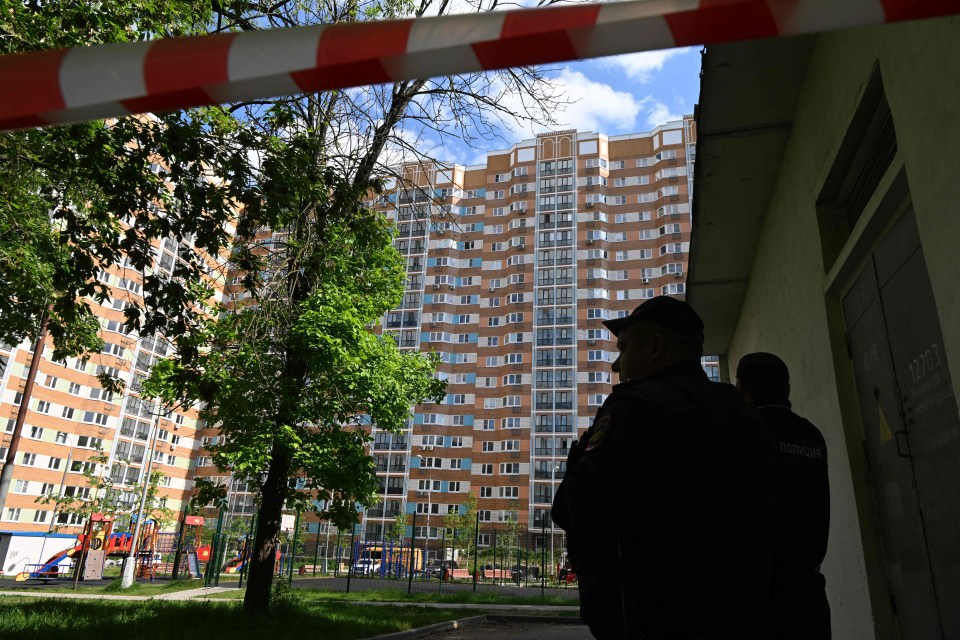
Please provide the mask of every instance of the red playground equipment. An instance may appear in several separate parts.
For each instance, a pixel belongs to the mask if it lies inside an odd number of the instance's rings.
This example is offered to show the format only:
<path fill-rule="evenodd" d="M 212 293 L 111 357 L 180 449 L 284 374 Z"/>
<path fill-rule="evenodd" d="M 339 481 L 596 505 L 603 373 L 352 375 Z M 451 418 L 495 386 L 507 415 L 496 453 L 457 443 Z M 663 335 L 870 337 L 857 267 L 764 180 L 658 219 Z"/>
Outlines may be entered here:
<path fill-rule="evenodd" d="M 49 581 L 63 577 L 66 572 L 61 572 L 62 564 L 71 559 L 75 568 L 83 572 L 86 579 L 101 579 L 103 560 L 109 556 L 125 558 L 130 555 L 134 542 L 132 532 L 113 532 L 114 517 L 96 513 L 90 517 L 73 545 L 54 554 L 41 563 L 25 565 L 25 570 L 16 575 L 16 581 L 37 580 Z M 177 533 L 161 532 L 158 523 L 152 519 L 144 521 L 139 544 L 134 555 L 136 566 L 134 576 L 154 580 L 159 567 L 170 569 L 171 565 L 162 561 L 165 555 L 172 562 L 177 549 Z M 210 547 L 199 545 L 204 519 L 197 516 L 186 516 L 181 531 L 184 537 L 182 548 L 182 573 L 192 578 L 201 578 L 199 562 L 209 560 Z M 96 558 L 98 572 L 91 578 L 81 565 L 91 567 L 91 556 Z M 189 540 L 187 526 L 193 530 L 189 532 Z"/>
<path fill-rule="evenodd" d="M 88 520 L 82 533 L 78 535 L 75 545 L 54 554 L 44 562 L 37 564 L 27 565 L 25 570 L 16 575 L 15 580 L 19 582 L 31 579 L 50 580 L 60 577 L 60 565 L 64 560 L 82 557 L 90 551 L 103 551 L 105 556 L 112 555 L 122 555 L 129 552 L 133 536 L 129 533 L 112 533 L 114 517 L 95 512 Z"/>

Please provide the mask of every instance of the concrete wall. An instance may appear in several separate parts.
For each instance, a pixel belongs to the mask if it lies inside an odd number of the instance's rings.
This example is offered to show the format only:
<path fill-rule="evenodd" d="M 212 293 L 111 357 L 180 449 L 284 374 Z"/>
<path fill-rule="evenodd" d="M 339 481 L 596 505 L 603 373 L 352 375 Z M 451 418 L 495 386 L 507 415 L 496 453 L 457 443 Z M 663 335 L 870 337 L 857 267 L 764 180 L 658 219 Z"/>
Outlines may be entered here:
<path fill-rule="evenodd" d="M 960 230 L 960 54 L 960 20 L 950 19 L 821 35 L 816 42 L 772 201 L 766 218 L 742 311 L 728 354 L 729 367 L 734 368 L 741 354 L 762 349 L 780 354 L 792 368 L 794 408 L 823 429 L 830 453 L 832 504 L 831 538 L 824 568 L 836 639 L 895 638 L 862 445 L 863 437 L 852 374 L 844 344 L 838 296 L 827 292 L 815 203 L 875 65 L 879 63 L 896 128 L 937 303 L 955 388 L 960 374 L 960 289 L 957 285 Z"/>

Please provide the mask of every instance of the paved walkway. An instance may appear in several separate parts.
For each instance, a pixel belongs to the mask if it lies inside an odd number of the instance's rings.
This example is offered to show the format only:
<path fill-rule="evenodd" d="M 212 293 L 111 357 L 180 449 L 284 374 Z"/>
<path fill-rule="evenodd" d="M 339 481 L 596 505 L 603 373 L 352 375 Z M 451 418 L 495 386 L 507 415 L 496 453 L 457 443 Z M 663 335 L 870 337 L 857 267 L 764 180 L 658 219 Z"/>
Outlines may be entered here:
<path fill-rule="evenodd" d="M 489 621 L 474 625 L 468 625 L 461 628 L 448 630 L 420 637 L 426 639 L 449 640 L 592 640 L 592 636 L 587 626 L 583 624 L 567 624 L 545 623 L 502 621 Z"/>
<path fill-rule="evenodd" d="M 235 588 L 225 587 L 210 587 L 184 590 L 152 595 L 119 595 L 96 593 L 17 590 L 0 591 L 0 596 L 78 599 L 92 599 L 137 601 L 154 600 L 188 600 L 208 597 L 213 594 L 229 591 L 235 591 Z"/>

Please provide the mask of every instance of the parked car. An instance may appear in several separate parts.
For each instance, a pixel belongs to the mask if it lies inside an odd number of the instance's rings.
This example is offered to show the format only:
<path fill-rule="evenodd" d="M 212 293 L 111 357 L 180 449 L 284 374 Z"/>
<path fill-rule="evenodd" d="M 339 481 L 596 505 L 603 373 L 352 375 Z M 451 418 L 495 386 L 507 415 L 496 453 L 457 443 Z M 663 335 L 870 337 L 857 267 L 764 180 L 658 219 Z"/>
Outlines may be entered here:
<path fill-rule="evenodd" d="M 372 559 L 357 559 L 351 569 L 351 573 L 355 575 L 371 575 L 377 573 L 379 570 L 379 564 Z"/>

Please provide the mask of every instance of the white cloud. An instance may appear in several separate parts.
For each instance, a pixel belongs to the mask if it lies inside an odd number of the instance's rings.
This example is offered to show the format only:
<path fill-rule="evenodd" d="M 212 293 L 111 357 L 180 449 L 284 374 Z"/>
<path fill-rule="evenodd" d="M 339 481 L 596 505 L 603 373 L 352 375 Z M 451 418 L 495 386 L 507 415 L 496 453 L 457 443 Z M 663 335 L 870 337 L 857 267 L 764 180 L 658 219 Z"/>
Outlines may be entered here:
<path fill-rule="evenodd" d="M 643 115 L 646 116 L 646 122 L 650 130 L 651 130 L 669 121 L 678 120 L 682 119 L 682 114 L 678 114 L 671 111 L 667 104 L 654 98 L 651 94 L 639 101 Z"/>
<path fill-rule="evenodd" d="M 667 60 L 675 56 L 687 53 L 690 47 L 666 50 L 650 51 L 614 56 L 599 59 L 595 62 L 603 68 L 625 72 L 628 78 L 642 84 L 646 84 L 652 81 L 656 72 L 661 72 Z"/>
<path fill-rule="evenodd" d="M 607 84 L 591 80 L 581 72 L 564 68 L 555 80 L 565 93 L 570 102 L 561 113 L 555 114 L 561 127 L 575 128 L 581 131 L 615 131 L 619 132 L 632 130 L 635 126 L 637 116 L 641 110 L 641 105 L 630 92 L 619 91 Z"/>

